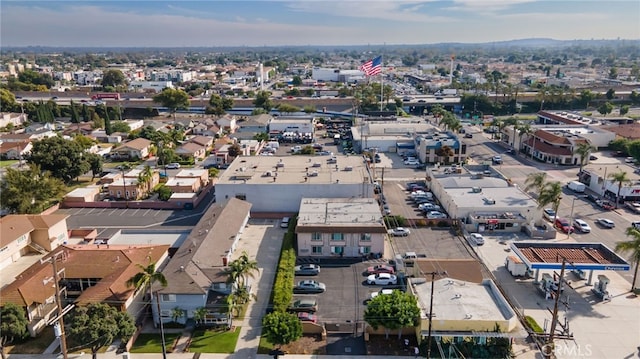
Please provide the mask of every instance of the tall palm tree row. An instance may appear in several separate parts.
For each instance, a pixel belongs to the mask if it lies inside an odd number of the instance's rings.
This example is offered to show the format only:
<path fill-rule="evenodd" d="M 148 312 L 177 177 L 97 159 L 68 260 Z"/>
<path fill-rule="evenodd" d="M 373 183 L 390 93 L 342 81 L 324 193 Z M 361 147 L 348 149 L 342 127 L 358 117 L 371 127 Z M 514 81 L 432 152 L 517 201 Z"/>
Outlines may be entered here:
<path fill-rule="evenodd" d="M 635 289 L 635 285 L 638 273 L 638 269 L 640 264 L 640 230 L 634 227 L 630 227 L 626 229 L 626 235 L 631 238 L 631 240 L 618 242 L 615 247 L 615 250 L 624 253 L 631 252 L 631 256 L 630 260 L 633 265 L 634 263 L 634 275 L 632 280 L 631 291 L 633 292 Z"/>
<path fill-rule="evenodd" d="M 618 208 L 620 197 L 620 192 L 623 186 L 627 184 L 631 181 L 627 173 L 628 172 L 621 171 L 616 173 L 612 173 L 609 177 L 615 182 L 617 182 L 618 186 L 615 204 L 615 208 Z"/>

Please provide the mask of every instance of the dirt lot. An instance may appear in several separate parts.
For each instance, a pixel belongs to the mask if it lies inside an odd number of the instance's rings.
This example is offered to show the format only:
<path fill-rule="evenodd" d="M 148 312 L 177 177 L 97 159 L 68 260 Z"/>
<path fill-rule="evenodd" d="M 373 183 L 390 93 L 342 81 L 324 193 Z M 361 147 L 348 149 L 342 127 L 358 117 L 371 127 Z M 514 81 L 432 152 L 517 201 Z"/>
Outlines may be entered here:
<path fill-rule="evenodd" d="M 404 342 L 404 338 L 398 339 L 395 335 L 386 340 L 384 336 L 371 336 L 369 342 L 366 343 L 367 355 L 413 356 L 413 349 L 417 344 L 414 338 L 409 338 L 409 346 L 405 347 Z M 327 341 L 322 340 L 320 336 L 304 336 L 295 342 L 282 347 L 282 350 L 290 354 L 314 354 L 321 355 L 326 354 L 325 346 Z"/>

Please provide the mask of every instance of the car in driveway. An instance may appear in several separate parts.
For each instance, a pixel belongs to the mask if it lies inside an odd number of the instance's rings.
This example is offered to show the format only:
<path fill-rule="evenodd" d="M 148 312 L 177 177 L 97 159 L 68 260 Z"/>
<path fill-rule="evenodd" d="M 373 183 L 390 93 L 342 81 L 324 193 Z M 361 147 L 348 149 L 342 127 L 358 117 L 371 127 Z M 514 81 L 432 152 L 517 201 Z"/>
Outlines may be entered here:
<path fill-rule="evenodd" d="M 367 279 L 367 284 L 372 285 L 393 285 L 397 284 L 397 278 L 395 275 L 387 273 L 379 273 L 377 274 L 373 274 L 368 276 Z"/>
<path fill-rule="evenodd" d="M 408 228 L 400 227 L 395 227 L 397 228 L 389 229 L 387 233 L 393 236 L 407 236 L 410 234 L 410 230 Z"/>
<path fill-rule="evenodd" d="M 615 223 L 612 220 L 604 218 L 599 218 L 595 220 L 595 223 L 605 228 L 611 229 L 615 227 Z"/>
<path fill-rule="evenodd" d="M 295 299 L 295 297 L 288 309 L 291 312 L 305 312 L 314 313 L 318 310 L 318 306 L 316 298 L 301 298 Z"/>
<path fill-rule="evenodd" d="M 294 267 L 295 275 L 300 276 L 311 276 L 318 275 L 321 271 L 320 266 L 316 264 L 302 264 Z"/>
<path fill-rule="evenodd" d="M 392 266 L 388 265 L 380 264 L 379 265 L 371 266 L 367 268 L 366 273 L 368 275 L 383 273 L 394 274 L 395 270 Z"/>
<path fill-rule="evenodd" d="M 543 216 L 546 220 L 550 221 L 554 221 L 555 217 L 556 217 L 556 213 L 553 209 L 549 208 L 545 208 L 543 211 Z"/>
<path fill-rule="evenodd" d="M 469 236 L 470 241 L 475 244 L 478 245 L 482 245 L 486 242 L 485 241 L 482 235 L 478 233 L 471 233 Z"/>
<path fill-rule="evenodd" d="M 313 313 L 305 312 L 299 312 L 297 315 L 298 319 L 302 322 L 306 322 L 317 323 L 317 315 Z"/>
<path fill-rule="evenodd" d="M 588 223 L 581 219 L 575 219 L 573 225 L 575 230 L 582 233 L 589 233 L 591 232 L 591 228 Z"/>
<path fill-rule="evenodd" d="M 305 280 L 297 282 L 299 283 L 293 288 L 293 292 L 297 294 L 316 294 L 325 292 L 326 288 L 326 284 L 313 280 Z"/>
<path fill-rule="evenodd" d="M 575 231 L 568 220 L 563 218 L 557 217 L 555 221 L 554 226 L 560 230 L 565 233 L 571 233 Z"/>
<path fill-rule="evenodd" d="M 182 166 L 178 163 L 170 163 L 165 166 L 166 169 L 178 169 Z"/>
<path fill-rule="evenodd" d="M 368 299 L 368 300 L 372 300 L 378 296 L 381 295 L 389 295 L 393 293 L 393 289 L 381 289 L 380 291 L 374 292 L 371 293 L 369 298 Z"/>

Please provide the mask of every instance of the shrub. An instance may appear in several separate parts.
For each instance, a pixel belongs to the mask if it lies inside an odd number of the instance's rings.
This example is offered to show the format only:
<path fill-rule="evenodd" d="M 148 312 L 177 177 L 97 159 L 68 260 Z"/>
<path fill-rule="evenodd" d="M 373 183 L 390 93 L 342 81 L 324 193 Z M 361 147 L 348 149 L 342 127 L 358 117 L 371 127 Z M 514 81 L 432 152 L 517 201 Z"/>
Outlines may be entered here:
<path fill-rule="evenodd" d="M 287 309 L 293 297 L 294 275 L 294 269 L 296 260 L 296 256 L 294 246 L 295 233 L 290 229 L 295 228 L 295 224 L 290 223 L 289 229 L 284 236 L 280 259 L 278 263 L 276 275 L 272 291 L 272 302 L 274 311 L 285 312 Z"/>
<path fill-rule="evenodd" d="M 538 333 L 542 333 L 544 332 L 542 328 L 538 325 L 534 318 L 533 318 L 529 316 L 525 316 L 525 319 L 526 323 L 530 328 L 533 332 Z"/>

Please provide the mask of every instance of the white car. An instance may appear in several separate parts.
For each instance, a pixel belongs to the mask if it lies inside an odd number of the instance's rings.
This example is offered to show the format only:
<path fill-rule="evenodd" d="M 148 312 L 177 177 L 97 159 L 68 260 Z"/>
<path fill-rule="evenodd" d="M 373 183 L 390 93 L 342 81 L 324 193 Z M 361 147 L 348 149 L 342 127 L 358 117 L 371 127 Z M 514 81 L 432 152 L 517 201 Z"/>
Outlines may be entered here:
<path fill-rule="evenodd" d="M 377 274 L 373 274 L 368 276 L 367 279 L 367 284 L 372 285 L 388 285 L 392 284 L 393 285 L 397 284 L 397 278 L 395 275 L 386 273 L 379 273 Z"/>
<path fill-rule="evenodd" d="M 166 165 L 165 168 L 170 169 L 179 169 L 181 167 L 179 163 L 170 163 Z"/>
<path fill-rule="evenodd" d="M 380 295 L 388 295 L 393 293 L 393 289 L 383 289 L 378 292 L 373 292 L 370 294 L 370 298 L 371 300 L 375 298 Z"/>
<path fill-rule="evenodd" d="M 549 221 L 554 221 L 556 216 L 556 212 L 552 209 L 551 208 L 547 208 L 543 210 L 543 217 Z"/>
<path fill-rule="evenodd" d="M 410 230 L 407 228 L 401 227 L 398 227 L 388 230 L 388 234 L 390 234 L 394 236 L 407 236 L 410 234 Z"/>
<path fill-rule="evenodd" d="M 494 155 L 492 159 L 492 161 L 496 164 L 501 164 L 502 162 L 502 157 L 499 155 Z"/>
<path fill-rule="evenodd" d="M 611 220 L 603 218 L 597 218 L 595 222 L 603 227 L 608 228 L 610 229 L 615 227 L 615 223 Z"/>
<path fill-rule="evenodd" d="M 575 219 L 573 224 L 575 229 L 580 232 L 583 233 L 589 233 L 591 232 L 591 228 L 588 224 L 588 223 L 581 219 Z"/>
<path fill-rule="evenodd" d="M 471 233 L 469 236 L 470 241 L 476 244 L 477 245 L 482 245 L 485 243 L 484 239 L 482 235 L 478 233 Z"/>
<path fill-rule="evenodd" d="M 447 217 L 447 215 L 441 212 L 437 211 L 431 211 L 426 214 L 426 218 L 429 219 L 446 219 Z"/>
<path fill-rule="evenodd" d="M 413 166 L 420 165 L 420 162 L 417 160 L 405 160 L 404 163 L 404 165 Z"/>

